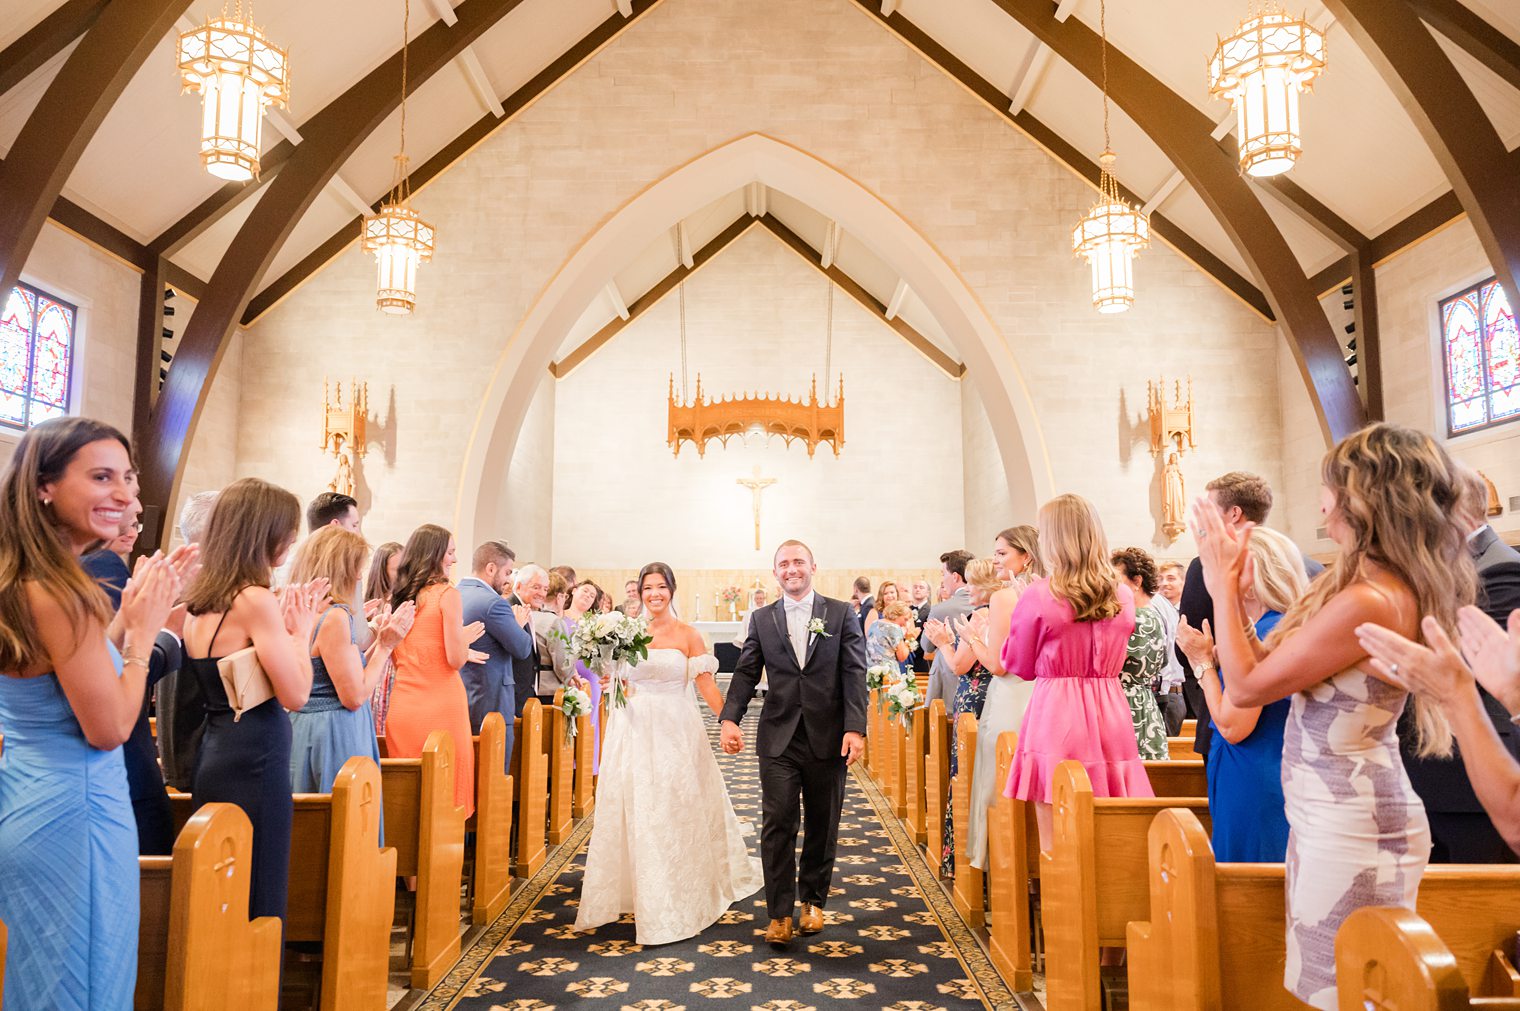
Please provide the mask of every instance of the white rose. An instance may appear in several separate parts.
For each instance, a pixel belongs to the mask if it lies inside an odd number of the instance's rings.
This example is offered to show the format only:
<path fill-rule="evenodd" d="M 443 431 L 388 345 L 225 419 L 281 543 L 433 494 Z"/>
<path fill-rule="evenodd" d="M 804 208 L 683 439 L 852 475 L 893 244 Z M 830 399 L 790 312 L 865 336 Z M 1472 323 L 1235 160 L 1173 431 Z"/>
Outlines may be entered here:
<path fill-rule="evenodd" d="M 616 612 L 607 612 L 596 619 L 596 631 L 599 637 L 609 636 L 618 630 L 622 615 Z"/>

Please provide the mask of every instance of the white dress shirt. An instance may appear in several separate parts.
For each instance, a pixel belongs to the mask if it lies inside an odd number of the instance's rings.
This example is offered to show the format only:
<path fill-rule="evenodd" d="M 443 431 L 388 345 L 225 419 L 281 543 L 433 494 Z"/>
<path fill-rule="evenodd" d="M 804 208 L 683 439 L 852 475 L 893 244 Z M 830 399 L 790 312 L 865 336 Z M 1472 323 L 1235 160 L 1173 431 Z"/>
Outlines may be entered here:
<path fill-rule="evenodd" d="M 789 596 L 784 597 L 784 607 L 789 637 L 799 666 L 805 665 L 809 637 L 807 626 L 811 618 L 816 594 L 810 590 L 802 599 L 795 600 Z"/>

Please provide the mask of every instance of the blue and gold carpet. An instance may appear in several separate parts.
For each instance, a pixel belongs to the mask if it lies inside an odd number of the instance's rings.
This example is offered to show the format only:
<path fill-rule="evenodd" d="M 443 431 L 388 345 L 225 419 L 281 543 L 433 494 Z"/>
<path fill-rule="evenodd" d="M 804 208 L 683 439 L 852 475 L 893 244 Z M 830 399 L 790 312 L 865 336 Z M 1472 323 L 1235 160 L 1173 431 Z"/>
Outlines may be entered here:
<path fill-rule="evenodd" d="M 767 919 L 761 894 L 740 901 L 703 934 L 682 942 L 646 948 L 636 944 L 631 917 L 588 933 L 573 930 L 590 820 L 584 821 L 537 875 L 517 892 L 506 910 L 464 954 L 457 966 L 418 1006 L 423 1009 L 542 1011 L 577 1006 L 662 1011 L 709 1007 L 774 1011 L 803 1011 L 836 1006 L 916 1011 L 1014 1007 L 1013 999 L 895 819 L 885 816 L 886 803 L 863 772 L 849 778 L 825 931 L 810 937 L 796 937 L 789 952 L 776 953 L 762 941 Z M 709 734 L 739 819 L 759 825 L 760 805 L 758 766 L 752 749 L 732 757 L 716 752 L 717 724 L 708 717 Z"/>

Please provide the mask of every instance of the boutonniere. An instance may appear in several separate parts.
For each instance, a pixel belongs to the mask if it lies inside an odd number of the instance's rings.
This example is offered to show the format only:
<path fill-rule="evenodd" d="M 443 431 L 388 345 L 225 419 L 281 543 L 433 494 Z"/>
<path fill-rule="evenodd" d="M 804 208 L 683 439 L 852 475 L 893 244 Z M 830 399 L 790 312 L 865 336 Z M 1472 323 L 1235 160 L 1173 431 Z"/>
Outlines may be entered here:
<path fill-rule="evenodd" d="M 812 617 L 807 624 L 807 630 L 810 634 L 825 637 L 832 637 L 830 633 L 825 630 L 825 625 L 823 619 L 819 617 Z"/>

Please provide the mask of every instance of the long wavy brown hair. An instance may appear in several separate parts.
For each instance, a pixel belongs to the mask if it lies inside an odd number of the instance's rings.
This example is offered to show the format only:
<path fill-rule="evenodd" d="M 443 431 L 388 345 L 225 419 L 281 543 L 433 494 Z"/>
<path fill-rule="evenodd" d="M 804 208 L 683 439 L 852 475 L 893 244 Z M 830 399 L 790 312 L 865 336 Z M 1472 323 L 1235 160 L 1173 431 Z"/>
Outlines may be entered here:
<path fill-rule="evenodd" d="M 366 583 L 364 595 L 365 600 L 389 600 L 392 588 L 388 569 L 390 558 L 402 552 L 403 546 L 398 542 L 391 541 L 382 543 L 374 550 Z"/>
<path fill-rule="evenodd" d="M 228 485 L 218 494 L 201 547 L 202 570 L 186 594 L 187 611 L 192 615 L 226 612 L 242 589 L 252 585 L 269 587 L 274 564 L 299 533 L 301 518 L 300 502 L 290 491 L 257 478 L 243 478 Z"/>
<path fill-rule="evenodd" d="M 1116 576 L 1110 561 L 1106 538 L 1100 519 L 1095 509 L 1085 498 L 1072 494 L 1063 494 L 1041 506 L 1038 516 L 1038 537 L 1051 567 L 1050 588 L 1053 595 L 1071 604 L 1076 621 L 1082 622 L 1106 620 L 1119 614 L 1122 608 L 1116 592 Z"/>
<path fill-rule="evenodd" d="M 391 604 L 395 608 L 408 601 L 415 601 L 426 587 L 449 581 L 444 565 L 452 535 L 446 528 L 433 524 L 423 524 L 413 531 L 403 549 L 402 560 L 395 584 L 391 591 Z"/>
<path fill-rule="evenodd" d="M 1476 574 L 1463 531 L 1458 525 L 1461 491 L 1458 467 L 1437 440 L 1412 428 L 1379 422 L 1345 438 L 1324 456 L 1322 482 L 1334 495 L 1334 516 L 1351 534 L 1332 565 L 1310 587 L 1307 593 L 1287 612 L 1265 644 L 1270 649 L 1301 627 L 1337 594 L 1355 582 L 1370 580 L 1375 565 L 1401 581 L 1415 598 L 1420 617 L 1431 615 L 1450 633 L 1454 633 L 1458 609 L 1476 598 Z M 1415 705 L 1418 745 L 1421 756 L 1450 754 L 1451 730 L 1436 706 L 1417 695 Z"/>
<path fill-rule="evenodd" d="M 21 672 L 45 662 L 46 655 L 28 604 L 25 583 L 33 582 L 52 595 L 69 616 L 78 643 L 91 618 L 105 626 L 112 619 L 108 600 L 96 581 L 83 571 L 65 535 L 41 499 L 41 487 L 59 479 L 80 449 L 96 441 L 115 440 L 130 452 L 129 440 L 114 427 L 81 416 L 46 420 L 30 429 L 20 440 L 0 480 L 0 671 Z"/>

